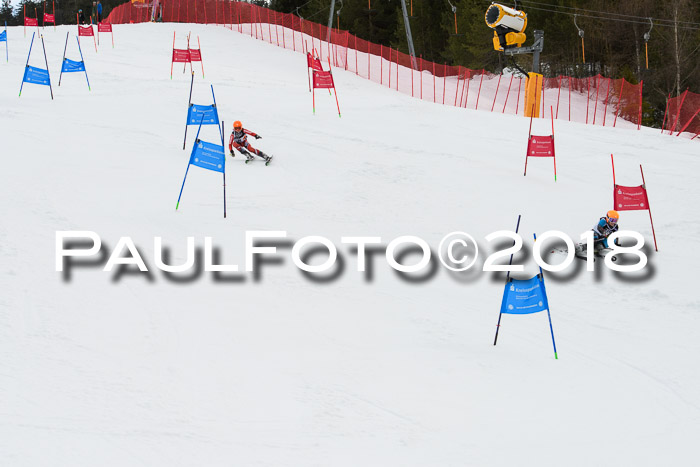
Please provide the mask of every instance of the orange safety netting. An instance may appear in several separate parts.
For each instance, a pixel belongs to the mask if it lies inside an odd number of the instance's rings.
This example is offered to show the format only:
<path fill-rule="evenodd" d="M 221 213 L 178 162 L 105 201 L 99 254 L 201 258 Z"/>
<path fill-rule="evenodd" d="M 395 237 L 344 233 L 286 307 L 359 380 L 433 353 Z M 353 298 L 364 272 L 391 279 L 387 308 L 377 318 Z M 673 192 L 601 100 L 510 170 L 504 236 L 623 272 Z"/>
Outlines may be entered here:
<path fill-rule="evenodd" d="M 150 8 L 143 8 L 130 2 L 118 6 L 108 15 L 107 22 L 114 24 L 146 22 L 162 15 L 163 22 L 218 24 L 284 48 L 306 53 L 315 51 L 321 60 L 375 82 L 414 97 L 438 103 L 466 108 L 516 114 L 523 114 L 526 79 L 508 75 L 496 75 L 484 70 L 473 70 L 459 66 L 448 66 L 413 57 L 394 49 L 366 41 L 345 31 L 332 29 L 329 37 L 327 26 L 305 20 L 292 14 L 282 13 L 245 2 L 225 0 L 164 0 L 156 3 L 156 14 L 152 16 L 153 2 Z M 641 124 L 642 84 L 632 84 L 623 79 L 614 80 L 599 75 L 586 78 L 575 78 L 564 76 L 543 79 L 540 115 L 548 119 L 551 113 L 557 119 L 604 126 L 616 126 L 618 119 L 633 123 L 638 129 Z M 681 122 L 691 118 L 679 107 L 683 116 L 677 119 Z M 700 108 L 700 104 L 693 104 L 695 109 Z M 686 131 L 693 131 L 694 124 Z"/>

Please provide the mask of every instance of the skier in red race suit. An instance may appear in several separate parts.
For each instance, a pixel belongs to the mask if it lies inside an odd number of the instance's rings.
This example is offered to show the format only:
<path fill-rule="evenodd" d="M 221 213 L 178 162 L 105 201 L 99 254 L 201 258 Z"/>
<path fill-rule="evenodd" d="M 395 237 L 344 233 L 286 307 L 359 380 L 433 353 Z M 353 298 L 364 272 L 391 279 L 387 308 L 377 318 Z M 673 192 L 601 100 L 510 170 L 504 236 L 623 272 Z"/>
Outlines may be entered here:
<path fill-rule="evenodd" d="M 268 164 L 272 157 L 267 155 L 263 152 L 253 147 L 247 140 L 247 134 L 257 139 L 262 137 L 253 132 L 243 128 L 241 121 L 235 121 L 233 125 L 233 131 L 230 138 L 229 147 L 231 155 L 235 157 L 234 148 L 247 157 L 246 163 L 254 159 L 252 153 L 264 159 Z"/>

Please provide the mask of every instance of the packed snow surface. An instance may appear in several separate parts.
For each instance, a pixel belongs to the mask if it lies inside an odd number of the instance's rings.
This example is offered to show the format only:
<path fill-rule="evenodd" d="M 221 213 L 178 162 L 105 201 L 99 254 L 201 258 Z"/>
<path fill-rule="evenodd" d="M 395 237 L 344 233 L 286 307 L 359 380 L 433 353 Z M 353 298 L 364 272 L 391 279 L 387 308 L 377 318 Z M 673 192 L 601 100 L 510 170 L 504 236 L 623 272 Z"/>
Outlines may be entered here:
<path fill-rule="evenodd" d="M 66 57 L 79 60 L 74 26 L 43 30 L 55 100 L 46 87 L 26 83 L 18 96 L 32 29 L 9 28 L 10 62 L 0 63 L 0 213 L 0 464 L 6 466 L 516 466 L 622 466 L 697 465 L 696 441 L 700 435 L 700 304 L 692 276 L 698 269 L 700 145 L 650 129 L 614 129 L 556 121 L 557 182 L 550 159 L 531 159 L 523 176 L 529 120 L 520 116 L 461 109 L 420 101 L 334 68 L 342 119 L 326 89 L 317 91 L 314 117 L 303 56 L 222 27 L 180 24 L 115 25 L 113 49 L 104 33 L 97 54 L 89 37 L 80 39 L 92 90 L 81 73 L 64 74 L 57 85 L 66 32 L 71 31 Z M 513 259 L 526 267 L 523 278 L 539 272 L 532 256 L 532 235 L 559 229 L 577 241 L 612 205 L 611 152 L 619 185 L 640 185 L 642 163 L 660 250 L 655 253 L 648 212 L 621 212 L 621 227 L 644 234 L 649 263 L 642 273 L 612 273 L 599 260 L 593 273 L 578 259 L 563 273 L 545 273 L 559 359 L 554 359 L 547 314 L 503 315 L 497 347 L 492 344 L 506 275 L 480 270 L 493 246 L 484 237 L 497 230 L 515 230 L 518 214 L 526 251 Z M 174 209 L 197 129 L 189 126 L 185 152 L 182 145 L 191 74 L 178 63 L 169 77 L 173 29 L 182 42 L 189 31 L 201 41 L 205 78 L 196 62 L 192 103 L 210 104 L 213 83 L 219 114 L 226 124 L 225 145 L 234 119 L 264 138 L 251 144 L 276 156 L 271 166 L 226 158 L 226 219 L 223 215 L 222 175 L 191 166 L 178 211 Z M 381 248 L 402 234 L 421 237 L 436 251 L 442 237 L 461 230 L 476 238 L 482 250 L 476 266 L 466 273 L 451 273 L 437 261 L 435 268 L 401 278 L 387 263 L 382 249 L 369 257 L 367 271 L 357 272 L 357 255 L 342 236 L 381 236 Z M 154 237 L 162 237 L 172 265 L 185 262 L 188 235 L 201 247 L 207 235 L 219 251 L 218 262 L 240 265 L 241 273 L 165 274 L 155 267 Z M 291 244 L 308 235 L 324 236 L 336 245 L 344 268 L 336 274 L 303 275 L 291 262 Z M 56 272 L 56 231 L 92 231 L 100 235 L 105 258 Z M 288 235 L 255 273 L 245 272 L 245 231 L 283 231 Z M 126 235 L 132 238 L 149 268 L 149 275 L 132 268 L 103 272 L 104 261 Z M 35 39 L 29 65 L 44 66 L 42 44 Z M 200 139 L 221 141 L 215 126 L 202 127 Z M 533 134 L 550 134 L 550 120 L 535 120 Z M 420 259 L 414 252 L 402 258 L 407 265 Z M 325 252 L 308 260 L 323 263 Z"/>

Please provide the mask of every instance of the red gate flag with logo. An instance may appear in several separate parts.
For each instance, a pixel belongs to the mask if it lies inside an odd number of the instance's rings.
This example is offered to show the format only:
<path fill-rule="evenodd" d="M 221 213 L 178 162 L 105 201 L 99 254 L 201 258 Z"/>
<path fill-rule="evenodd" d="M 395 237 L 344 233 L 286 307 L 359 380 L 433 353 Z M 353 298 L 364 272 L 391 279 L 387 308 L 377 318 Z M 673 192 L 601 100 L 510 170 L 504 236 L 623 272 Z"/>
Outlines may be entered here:
<path fill-rule="evenodd" d="M 312 91 L 313 107 L 313 112 L 315 115 L 315 89 L 328 89 L 332 89 L 335 96 L 339 117 L 341 117 L 341 112 L 340 112 L 336 89 L 334 83 L 332 73 L 329 69 L 329 71 L 313 71 L 313 87 Z M 330 62 L 329 65 L 330 68 Z"/>
<path fill-rule="evenodd" d="M 97 43 L 95 37 L 94 31 L 92 25 L 88 25 L 84 26 L 78 24 L 78 41 L 81 36 L 84 37 L 93 37 L 94 46 L 97 53 Z"/>
<path fill-rule="evenodd" d="M 188 39 L 188 50 L 190 54 L 190 61 L 193 62 L 199 61 L 201 65 L 202 69 L 202 77 L 204 77 L 204 72 L 202 56 L 201 51 L 201 46 L 199 36 L 197 37 L 198 43 L 198 49 L 194 49 L 189 47 L 189 36 Z"/>
<path fill-rule="evenodd" d="M 98 46 L 100 41 L 99 37 L 100 33 L 109 33 L 111 34 L 112 46 L 114 49 L 114 41 L 112 23 L 100 22 L 97 29 L 98 31 L 97 37 L 98 39 Z"/>
<path fill-rule="evenodd" d="M 86 37 L 94 36 L 94 31 L 91 25 L 84 26 L 80 25 L 78 26 L 79 32 L 79 36 L 88 36 Z"/>
<path fill-rule="evenodd" d="M 314 71 L 323 71 L 321 63 L 319 59 L 312 56 L 312 54 L 307 52 L 307 67 L 310 68 Z"/>
<path fill-rule="evenodd" d="M 556 169 L 556 160 L 554 139 L 553 114 L 553 109 L 551 106 L 550 111 L 552 118 L 552 134 L 543 136 L 531 135 L 532 121 L 534 113 L 531 113 L 531 118 L 526 155 L 526 160 L 525 165 L 524 176 L 526 175 L 528 158 L 531 157 L 552 157 L 554 162 L 554 175 L 555 183 L 557 178 Z"/>
<path fill-rule="evenodd" d="M 335 88 L 333 79 L 332 75 L 330 71 L 322 71 L 318 72 L 314 72 L 313 79 L 313 88 L 325 88 L 330 89 Z"/>
<path fill-rule="evenodd" d="M 311 79 L 309 73 L 309 68 L 314 72 L 319 71 L 323 71 L 322 65 L 320 59 L 316 57 L 309 52 L 307 52 L 307 76 L 309 83 L 309 92 L 312 92 L 311 85 Z M 315 49 L 314 52 L 315 54 Z"/>
<path fill-rule="evenodd" d="M 611 153 L 611 159 L 613 175 L 614 192 L 613 195 L 613 205 L 615 210 L 622 211 L 647 210 L 649 214 L 656 252 L 658 249 L 653 222 L 650 209 L 648 195 L 642 167 L 640 163 L 640 170 L 642 178 L 642 184 L 638 186 L 623 186 L 616 183 L 614 163 L 613 155 Z"/>
<path fill-rule="evenodd" d="M 615 185 L 614 202 L 615 210 L 621 211 L 632 210 L 648 210 L 648 199 L 645 187 L 641 185 L 634 187 L 630 187 L 619 185 Z"/>

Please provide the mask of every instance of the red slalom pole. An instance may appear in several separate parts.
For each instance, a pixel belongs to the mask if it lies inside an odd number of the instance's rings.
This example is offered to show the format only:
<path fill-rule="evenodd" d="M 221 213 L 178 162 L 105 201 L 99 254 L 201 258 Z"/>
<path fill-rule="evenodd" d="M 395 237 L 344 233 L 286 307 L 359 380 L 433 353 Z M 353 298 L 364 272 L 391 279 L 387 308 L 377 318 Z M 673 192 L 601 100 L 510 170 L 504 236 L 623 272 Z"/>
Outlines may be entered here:
<path fill-rule="evenodd" d="M 174 57 L 171 56 L 171 81 L 172 79 L 174 62 Z M 173 54 L 174 56 L 175 39 L 176 33 L 174 30 L 173 43 Z"/>
<path fill-rule="evenodd" d="M 648 193 L 646 189 L 646 185 L 643 172 L 642 166 L 640 163 L 640 171 L 642 176 L 643 184 L 643 185 L 647 199 L 647 210 L 649 211 L 650 219 L 652 230 L 655 245 L 655 249 L 658 253 L 658 248 L 654 229 L 652 216 L 649 203 L 648 197 Z"/>
<path fill-rule="evenodd" d="M 611 157 L 612 173 L 613 177 L 614 187 L 616 187 L 616 182 L 614 164 L 614 160 L 613 155 L 611 152 Z"/>
<path fill-rule="evenodd" d="M 554 119 L 553 108 L 554 107 L 550 106 L 550 112 L 552 128 L 552 147 L 553 157 L 554 169 L 554 173 L 555 183 L 557 180 L 556 159 L 556 154 L 554 146 Z"/>
<path fill-rule="evenodd" d="M 529 148 L 529 143 L 531 136 L 531 130 L 534 113 L 535 104 L 532 105 L 531 118 L 528 137 L 528 146 Z M 526 159 L 524 171 L 524 176 L 526 176 L 527 165 L 528 159 L 529 154 L 526 148 Z"/>
<path fill-rule="evenodd" d="M 341 118 L 341 113 L 339 107 L 338 99 L 337 96 L 337 92 L 335 87 L 334 85 L 333 89 L 337 106 L 338 112 L 339 114 L 339 118 Z M 331 75 L 332 77 L 332 74 Z"/>
<path fill-rule="evenodd" d="M 203 57 L 202 59 L 201 48 L 201 44 L 198 35 L 198 44 L 200 55 L 200 62 L 202 69 L 202 76 L 204 79 Z"/>

